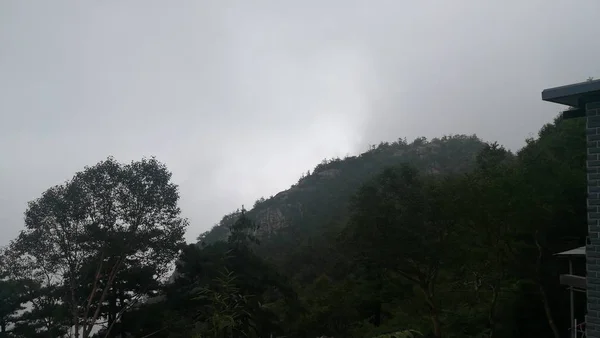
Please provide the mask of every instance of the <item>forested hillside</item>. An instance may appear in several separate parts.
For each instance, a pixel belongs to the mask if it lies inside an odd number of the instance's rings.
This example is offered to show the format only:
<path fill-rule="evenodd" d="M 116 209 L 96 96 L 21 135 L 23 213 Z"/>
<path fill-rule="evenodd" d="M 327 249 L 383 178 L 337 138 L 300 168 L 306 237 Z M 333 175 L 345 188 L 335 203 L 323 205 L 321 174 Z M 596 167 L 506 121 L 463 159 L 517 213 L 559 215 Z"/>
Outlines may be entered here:
<path fill-rule="evenodd" d="M 541 129 L 537 138 L 528 139 L 524 148 L 514 154 L 495 143 L 485 143 L 473 135 L 383 143 L 358 156 L 324 161 L 287 190 L 267 199 L 259 199 L 249 211 L 242 209 L 227 216 L 210 231 L 199 236 L 198 243 L 184 244 L 182 238 L 187 221 L 180 217 L 177 189 L 164 165 L 153 159 L 123 165 L 108 159 L 75 175 L 68 183 L 50 189 L 28 206 L 24 230 L 2 253 L 0 276 L 0 337 L 60 337 L 71 331 L 73 337 L 344 337 L 562 337 L 568 335 L 568 295 L 558 283 L 558 275 L 567 265 L 552 254 L 585 244 L 586 229 L 585 146 L 584 120 L 557 120 Z M 174 260 L 177 266 L 176 278 L 166 281 Z M 583 308 L 577 307 L 577 316 L 582 319 Z"/>
<path fill-rule="evenodd" d="M 385 168 L 407 163 L 426 173 L 436 174 L 440 173 L 447 174 L 465 172 L 473 168 L 476 156 L 485 144 L 475 136 L 457 135 L 438 138 L 429 141 L 424 138 L 418 138 L 410 143 L 403 139 L 390 143 L 381 143 L 377 146 L 373 145 L 370 150 L 358 156 L 326 159 L 316 166 L 313 171 L 302 174 L 298 182 L 289 189 L 267 199 L 259 198 L 246 215 L 258 224 L 256 236 L 262 240 L 259 250 L 276 253 L 272 258 L 295 249 L 305 241 L 319 237 L 333 228 L 343 225 L 348 215 L 350 198 L 355 194 L 360 186 L 379 173 Z M 229 227 L 239 215 L 240 209 L 226 216 L 210 231 L 199 236 L 199 241 L 206 244 L 226 239 L 229 233 Z"/>

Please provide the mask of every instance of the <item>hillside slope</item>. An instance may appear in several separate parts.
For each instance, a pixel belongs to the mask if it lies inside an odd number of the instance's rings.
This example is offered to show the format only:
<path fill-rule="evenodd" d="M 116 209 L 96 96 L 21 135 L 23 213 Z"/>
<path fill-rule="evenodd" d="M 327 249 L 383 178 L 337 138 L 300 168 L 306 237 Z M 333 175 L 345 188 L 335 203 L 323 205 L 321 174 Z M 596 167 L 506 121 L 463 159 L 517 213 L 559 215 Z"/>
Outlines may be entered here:
<path fill-rule="evenodd" d="M 411 143 L 401 140 L 391 143 L 382 143 L 377 146 L 372 146 L 370 150 L 358 156 L 325 160 L 315 167 L 314 172 L 305 174 L 289 189 L 267 199 L 259 199 L 248 213 L 249 217 L 259 224 L 259 229 L 256 234 L 262 243 L 259 250 L 271 257 L 274 252 L 278 255 L 289 252 L 302 242 L 326 231 L 336 225 L 342 223 L 346 215 L 348 202 L 362 184 L 387 167 L 405 163 L 409 163 L 429 173 L 440 173 L 461 172 L 469 169 L 472 165 L 476 155 L 484 144 L 477 136 L 456 135 L 432 139 L 418 138 Z M 239 210 L 226 216 L 209 231 L 199 236 L 199 242 L 207 244 L 226 239 L 229 233 L 228 226 L 236 220 Z"/>

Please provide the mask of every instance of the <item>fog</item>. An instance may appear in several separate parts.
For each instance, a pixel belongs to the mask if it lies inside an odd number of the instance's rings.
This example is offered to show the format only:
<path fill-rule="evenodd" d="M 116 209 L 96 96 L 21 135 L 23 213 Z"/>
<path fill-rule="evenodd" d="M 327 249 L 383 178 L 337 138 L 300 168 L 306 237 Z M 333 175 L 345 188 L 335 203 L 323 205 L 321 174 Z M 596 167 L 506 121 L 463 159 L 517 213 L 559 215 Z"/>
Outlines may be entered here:
<path fill-rule="evenodd" d="M 422 136 L 433 137 L 459 133 L 476 134 L 485 140 L 498 141 L 514 151 L 557 115 L 561 107 L 541 101 L 540 90 L 600 76 L 600 48 L 599 1 L 523 1 L 306 1 L 194 1 L 172 0 L 32 1 L 5 0 L 0 2 L 0 242 L 4 245 L 21 230 L 27 202 L 39 196 L 46 188 L 69 179 L 76 172 L 111 155 L 123 163 L 153 155 L 168 165 L 181 189 L 181 207 L 191 223 L 187 240 L 210 228 L 223 214 L 285 189 L 324 158 L 362 152 L 372 143 Z"/>

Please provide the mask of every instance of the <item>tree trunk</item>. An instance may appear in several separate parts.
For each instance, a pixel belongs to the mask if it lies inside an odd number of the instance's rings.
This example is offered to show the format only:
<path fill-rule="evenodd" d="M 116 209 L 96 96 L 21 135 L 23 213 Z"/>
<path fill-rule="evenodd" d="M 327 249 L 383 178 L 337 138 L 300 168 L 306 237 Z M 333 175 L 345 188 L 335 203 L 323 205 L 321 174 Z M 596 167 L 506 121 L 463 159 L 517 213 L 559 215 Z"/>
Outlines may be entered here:
<path fill-rule="evenodd" d="M 112 328 L 115 324 L 117 313 L 117 297 L 116 292 L 113 288 L 110 298 L 109 302 L 108 319 L 107 326 L 108 328 Z M 108 337 L 115 337 L 116 335 L 115 331 L 111 329 L 111 332 L 108 332 Z"/>
<path fill-rule="evenodd" d="M 537 274 L 536 279 L 536 283 L 539 289 L 541 299 L 543 303 L 545 314 L 547 318 L 548 323 L 553 333 L 554 338 L 560 338 L 560 334 L 557 326 L 553 319 L 552 312 L 549 303 L 547 295 L 541 281 L 541 269 L 543 250 L 539 242 L 538 237 L 538 232 L 536 231 L 534 238 L 536 246 L 538 250 L 538 255 L 536 263 L 536 270 Z"/>
<path fill-rule="evenodd" d="M 101 304 L 103 304 L 107 297 L 110 297 L 109 292 L 110 288 L 114 286 L 113 285 L 114 279 L 123 261 L 122 257 L 118 257 L 116 262 L 112 268 L 107 280 L 106 285 L 103 289 L 102 293 L 98 301 L 98 305 L 90 321 L 92 325 L 88 325 L 84 330 L 83 334 L 83 338 L 87 338 L 90 337 L 91 331 L 96 323 L 100 314 L 101 308 Z M 95 288 L 92 289 L 95 290 Z"/>
<path fill-rule="evenodd" d="M 500 271 L 499 275 L 494 276 L 496 277 L 492 285 L 492 298 L 489 311 L 488 318 L 489 330 L 490 328 L 489 338 L 494 338 L 496 331 L 496 310 L 502 281 L 505 275 L 505 268 L 504 261 L 498 253 L 497 257 L 497 261 L 500 263 L 498 268 Z"/>
<path fill-rule="evenodd" d="M 118 328 L 119 328 L 116 332 L 116 336 L 121 338 L 125 337 L 125 328 L 123 324 L 124 323 L 126 322 L 126 311 L 124 311 L 121 315 L 119 319 L 119 320 L 121 324 Z M 125 308 L 126 304 L 125 303 L 125 297 L 123 293 L 124 292 L 120 292 L 119 300 L 120 308 Z"/>
<path fill-rule="evenodd" d="M 420 287 L 424 295 L 429 308 L 430 317 L 432 324 L 432 328 L 433 334 L 435 338 L 441 338 L 442 336 L 441 323 L 439 317 L 439 310 L 436 305 L 434 299 L 434 295 L 432 291 L 431 292 L 432 286 L 430 285 L 421 285 Z"/>
<path fill-rule="evenodd" d="M 430 307 L 430 316 L 431 318 L 434 337 L 439 338 L 443 337 L 442 336 L 441 329 L 441 322 L 440 324 L 438 309 L 435 307 Z"/>
<path fill-rule="evenodd" d="M 377 303 L 375 309 L 375 313 L 374 320 L 373 324 L 377 327 L 381 326 L 382 308 L 382 297 L 383 281 L 382 274 L 380 271 L 377 275 Z"/>
<path fill-rule="evenodd" d="M 495 331 L 496 327 L 495 322 L 495 316 L 497 301 L 499 293 L 499 287 L 497 284 L 492 286 L 492 299 L 488 316 L 488 323 L 490 331 L 489 336 L 489 338 L 493 338 L 495 335 Z"/>
<path fill-rule="evenodd" d="M 75 289 L 74 280 L 73 276 L 71 276 L 70 283 L 70 290 L 71 302 L 73 321 L 74 338 L 79 338 L 79 333 L 80 329 L 79 322 L 79 315 L 77 307 L 77 301 L 75 295 Z"/>
<path fill-rule="evenodd" d="M 555 323 L 552 316 L 551 310 L 545 290 L 541 283 L 538 283 L 538 285 L 540 293 L 544 307 L 545 313 L 549 324 L 553 332 L 554 338 L 560 338 L 560 334 L 558 328 Z"/>
<path fill-rule="evenodd" d="M 79 320 L 78 315 L 76 311 L 75 310 L 73 315 L 74 327 L 74 338 L 79 338 L 79 333 L 80 329 L 79 324 Z"/>

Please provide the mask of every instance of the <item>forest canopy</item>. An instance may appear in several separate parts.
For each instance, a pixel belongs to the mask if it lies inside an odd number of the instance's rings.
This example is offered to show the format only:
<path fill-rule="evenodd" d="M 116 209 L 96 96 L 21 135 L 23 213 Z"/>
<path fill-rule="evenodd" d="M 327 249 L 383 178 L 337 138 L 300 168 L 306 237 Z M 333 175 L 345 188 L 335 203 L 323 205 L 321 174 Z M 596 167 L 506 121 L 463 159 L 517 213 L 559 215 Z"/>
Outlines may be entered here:
<path fill-rule="evenodd" d="M 566 266 L 554 253 L 583 245 L 586 239 L 585 138 L 583 121 L 558 119 L 542 128 L 536 138 L 526 139 L 526 145 L 515 154 L 496 143 L 486 143 L 474 136 L 456 135 L 430 140 L 421 137 L 410 143 L 404 140 L 376 145 L 359 156 L 325 160 L 300 178 L 290 189 L 269 198 L 259 198 L 250 211 L 243 208 L 226 216 L 210 231 L 200 235 L 197 243 L 185 243 L 183 237 L 188 224 L 178 207 L 179 193 L 166 166 L 153 158 L 123 164 L 109 158 L 83 170 L 63 184 L 48 189 L 28 205 L 22 230 L 0 254 L 0 337 L 324 337 L 497 337 L 566 336 L 569 324 L 567 293 L 558 283 L 558 275 Z M 581 318 L 584 308 L 575 309 Z"/>

